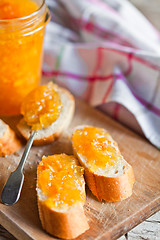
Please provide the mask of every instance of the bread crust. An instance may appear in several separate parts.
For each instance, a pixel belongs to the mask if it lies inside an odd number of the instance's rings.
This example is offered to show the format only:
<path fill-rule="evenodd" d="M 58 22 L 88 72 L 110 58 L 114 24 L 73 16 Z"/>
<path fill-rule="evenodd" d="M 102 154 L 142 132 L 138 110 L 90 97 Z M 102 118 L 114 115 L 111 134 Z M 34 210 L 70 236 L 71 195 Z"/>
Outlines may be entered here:
<path fill-rule="evenodd" d="M 133 185 L 135 180 L 133 170 L 131 166 L 129 164 L 129 167 L 127 171 L 122 176 L 113 178 L 114 177 L 111 177 L 101 176 L 93 173 L 86 168 L 85 169 L 85 178 L 88 186 L 92 192 L 97 198 L 100 202 L 103 199 L 107 201 L 118 201 L 123 200 L 131 196 L 132 195 L 132 191 Z"/>
<path fill-rule="evenodd" d="M 44 133 L 42 136 L 41 132 L 42 134 L 43 129 L 35 131 L 38 133 L 36 134 L 34 138 L 33 145 L 44 145 L 52 143 L 55 140 L 60 137 L 60 136 L 66 128 L 67 129 L 73 117 L 75 108 L 75 101 L 73 96 L 70 92 L 65 89 L 61 88 L 59 88 L 59 93 L 62 98 L 62 95 L 64 99 L 62 103 L 63 104 L 64 112 L 64 116 L 59 117 L 56 121 L 56 122 L 43 130 L 48 133 L 45 135 Z M 26 140 L 28 140 L 30 136 L 31 132 L 31 127 L 27 125 L 23 118 L 22 118 L 18 124 L 17 127 L 19 131 Z M 63 110 L 62 108 L 62 113 L 60 113 L 60 115 L 63 114 Z"/>
<path fill-rule="evenodd" d="M 72 140 L 73 151 L 74 155 L 78 158 L 80 163 L 84 168 L 85 169 L 84 174 L 86 182 L 89 188 L 99 201 L 105 200 L 106 201 L 118 201 L 123 200 L 131 196 L 132 194 L 132 190 L 135 180 L 133 169 L 131 165 L 127 163 L 127 168 L 124 173 L 123 175 L 115 177 L 109 177 L 101 175 L 99 175 L 91 171 L 86 165 L 83 161 L 82 157 L 80 156 L 79 155 L 74 147 L 74 144 Z M 82 127 L 78 127 L 76 128 L 80 128 Z"/>
<path fill-rule="evenodd" d="M 20 141 L 17 137 L 14 131 L 5 123 L 1 120 L 0 120 L 2 125 L 3 123 L 4 125 L 6 129 L 6 130 L 3 135 L 0 139 L 0 156 L 10 155 L 11 154 L 19 150 L 22 146 L 21 142 Z"/>
<path fill-rule="evenodd" d="M 35 146 L 39 146 L 46 145 L 51 143 L 55 140 L 59 138 L 62 132 L 62 131 L 57 129 L 57 131 L 58 132 L 52 133 L 48 136 L 41 138 L 36 138 L 36 135 L 33 142 L 34 147 Z M 28 126 L 24 120 L 25 119 L 21 119 L 18 124 L 17 127 L 19 131 L 26 140 L 28 140 L 30 136 L 31 132 L 31 128 Z"/>
<path fill-rule="evenodd" d="M 89 226 L 86 217 L 84 213 L 83 206 L 80 204 L 73 207 L 69 210 L 64 212 L 52 209 L 49 208 L 44 202 L 39 200 L 39 197 L 38 200 L 38 204 L 39 214 L 43 229 L 45 230 L 52 235 L 53 235 L 60 238 L 67 239 L 72 239 L 77 237 L 89 229 Z"/>

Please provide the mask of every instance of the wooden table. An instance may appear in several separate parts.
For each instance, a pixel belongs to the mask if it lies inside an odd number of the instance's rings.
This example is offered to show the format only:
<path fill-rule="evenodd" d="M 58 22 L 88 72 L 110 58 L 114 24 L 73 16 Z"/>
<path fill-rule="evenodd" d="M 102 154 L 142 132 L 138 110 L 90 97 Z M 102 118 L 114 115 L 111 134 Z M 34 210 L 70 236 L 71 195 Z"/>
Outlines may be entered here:
<path fill-rule="evenodd" d="M 155 214 L 151 217 L 142 223 L 140 224 L 128 233 L 128 239 L 131 240 L 145 239 L 148 240 L 156 240 L 160 239 L 160 210 L 159 212 Z M 160 32 L 160 0 L 130 0 L 147 18 Z M 119 238 L 119 240 L 123 240 L 125 239 L 124 235 L 123 237 Z"/>
<path fill-rule="evenodd" d="M 154 215 L 136 227 L 128 233 L 128 236 L 123 236 L 118 240 L 123 240 L 128 237 L 129 240 L 145 239 L 148 240 L 156 240 L 160 239 L 160 212 L 159 212 Z M 139 10 L 143 12 L 143 13 L 152 23 L 160 32 L 160 0 L 151 0 L 153 1 L 147 0 L 130 0 Z M 15 238 L 2 227 L 0 227 L 0 240 L 16 240 Z"/>

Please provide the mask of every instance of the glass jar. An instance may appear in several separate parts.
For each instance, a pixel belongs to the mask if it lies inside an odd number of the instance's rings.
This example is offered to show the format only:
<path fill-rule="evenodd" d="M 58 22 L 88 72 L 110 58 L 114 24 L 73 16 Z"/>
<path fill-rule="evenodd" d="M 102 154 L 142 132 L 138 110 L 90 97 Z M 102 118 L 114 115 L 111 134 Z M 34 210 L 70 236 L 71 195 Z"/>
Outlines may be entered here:
<path fill-rule="evenodd" d="M 49 11 L 46 5 L 44 0 L 31 0 L 37 4 L 37 8 L 34 12 L 29 15 L 18 18 L 4 19 L 0 19 L 0 83 L 0 115 L 11 115 L 20 113 L 20 105 L 24 97 L 33 89 L 38 85 L 41 77 L 42 56 L 42 52 L 44 33 L 45 27 L 50 17 Z M 24 8 L 26 7 L 24 4 Z"/>

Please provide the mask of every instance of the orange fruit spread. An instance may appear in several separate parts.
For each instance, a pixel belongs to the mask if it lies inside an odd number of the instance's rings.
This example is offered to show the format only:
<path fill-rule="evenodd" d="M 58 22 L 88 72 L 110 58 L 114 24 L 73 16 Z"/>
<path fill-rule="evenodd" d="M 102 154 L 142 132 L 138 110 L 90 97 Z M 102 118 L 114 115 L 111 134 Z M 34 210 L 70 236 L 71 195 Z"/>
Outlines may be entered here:
<path fill-rule="evenodd" d="M 62 109 L 62 106 L 60 96 L 58 92 L 58 88 L 57 85 L 56 85 L 51 82 L 50 82 L 46 85 L 39 86 L 30 92 L 24 99 L 21 106 L 21 113 L 24 117 L 24 119 L 28 125 L 32 127 L 32 130 L 36 130 L 41 129 L 47 127 L 57 120 L 59 116 Z"/>
<path fill-rule="evenodd" d="M 74 133 L 72 137 L 73 146 L 74 148 L 77 152 L 79 156 L 83 156 L 83 157 L 90 168 L 90 169 L 94 171 L 98 170 L 98 167 L 102 169 L 107 167 L 112 166 L 116 163 L 116 161 L 121 159 L 123 158 L 118 148 L 117 144 L 113 140 L 107 131 L 103 129 L 89 126 L 87 126 L 80 129 L 77 129 Z"/>
<path fill-rule="evenodd" d="M 24 18 L 23 20 L 19 20 L 18 18 L 27 16 L 36 11 L 39 7 L 35 1 L 29 0 L 0 0 L 0 59 L 1 63 L 0 72 L 0 88 L 1 92 L 0 97 L 0 115 L 5 115 L 20 114 L 20 106 L 23 99 L 26 95 L 38 85 L 41 76 L 42 54 L 42 49 L 44 33 L 44 16 L 42 17 L 31 19 Z"/>
<path fill-rule="evenodd" d="M 23 17 L 28 15 L 32 13 L 38 9 L 38 7 L 36 3 L 31 0 L 0 0 L 0 19 L 10 19 Z"/>
<path fill-rule="evenodd" d="M 73 156 L 69 156 L 65 154 L 57 154 L 59 155 L 54 155 L 42 158 L 42 160 L 38 166 L 37 171 L 37 181 L 38 187 L 45 195 L 46 199 L 44 200 L 47 205 L 52 208 L 67 208 L 79 202 L 84 203 L 85 201 L 85 191 L 83 190 L 84 184 L 83 171 L 84 171 L 82 167 L 78 165 L 78 160 Z"/>

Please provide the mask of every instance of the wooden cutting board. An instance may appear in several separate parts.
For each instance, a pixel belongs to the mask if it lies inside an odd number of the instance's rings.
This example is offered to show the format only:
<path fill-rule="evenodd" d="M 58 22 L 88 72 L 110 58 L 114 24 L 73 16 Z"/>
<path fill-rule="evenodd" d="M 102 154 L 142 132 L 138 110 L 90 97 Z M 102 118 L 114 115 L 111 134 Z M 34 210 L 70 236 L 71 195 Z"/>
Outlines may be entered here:
<path fill-rule="evenodd" d="M 69 129 L 60 139 L 51 145 L 40 147 L 32 147 L 29 157 L 25 165 L 25 179 L 20 199 L 18 203 L 13 206 L 6 206 L 0 203 L 0 223 L 19 240 L 51 240 L 56 239 L 42 230 L 38 214 L 36 199 L 36 167 L 42 156 L 51 154 L 64 152 L 68 154 L 72 154 L 70 138 L 73 128 L 78 125 L 83 124 L 93 125 L 107 129 L 118 143 L 121 151 L 125 158 L 133 167 L 135 174 L 136 181 L 134 187 L 132 196 L 126 200 L 114 203 L 98 202 L 91 192 L 87 188 L 87 200 L 85 206 L 85 212 L 89 221 L 90 229 L 84 234 L 77 238 L 79 240 L 90 239 L 115 239 L 119 237 L 160 209 L 160 151 L 159 151 L 143 138 L 137 135 L 91 107 L 76 99 L 76 113 Z M 10 172 L 14 170 L 18 164 L 23 151 L 22 148 L 18 153 L 4 158 L 0 158 L 0 192 Z M 15 118 L 5 118 L 5 121 L 9 123 L 14 129 L 18 118 L 14 117 Z"/>

